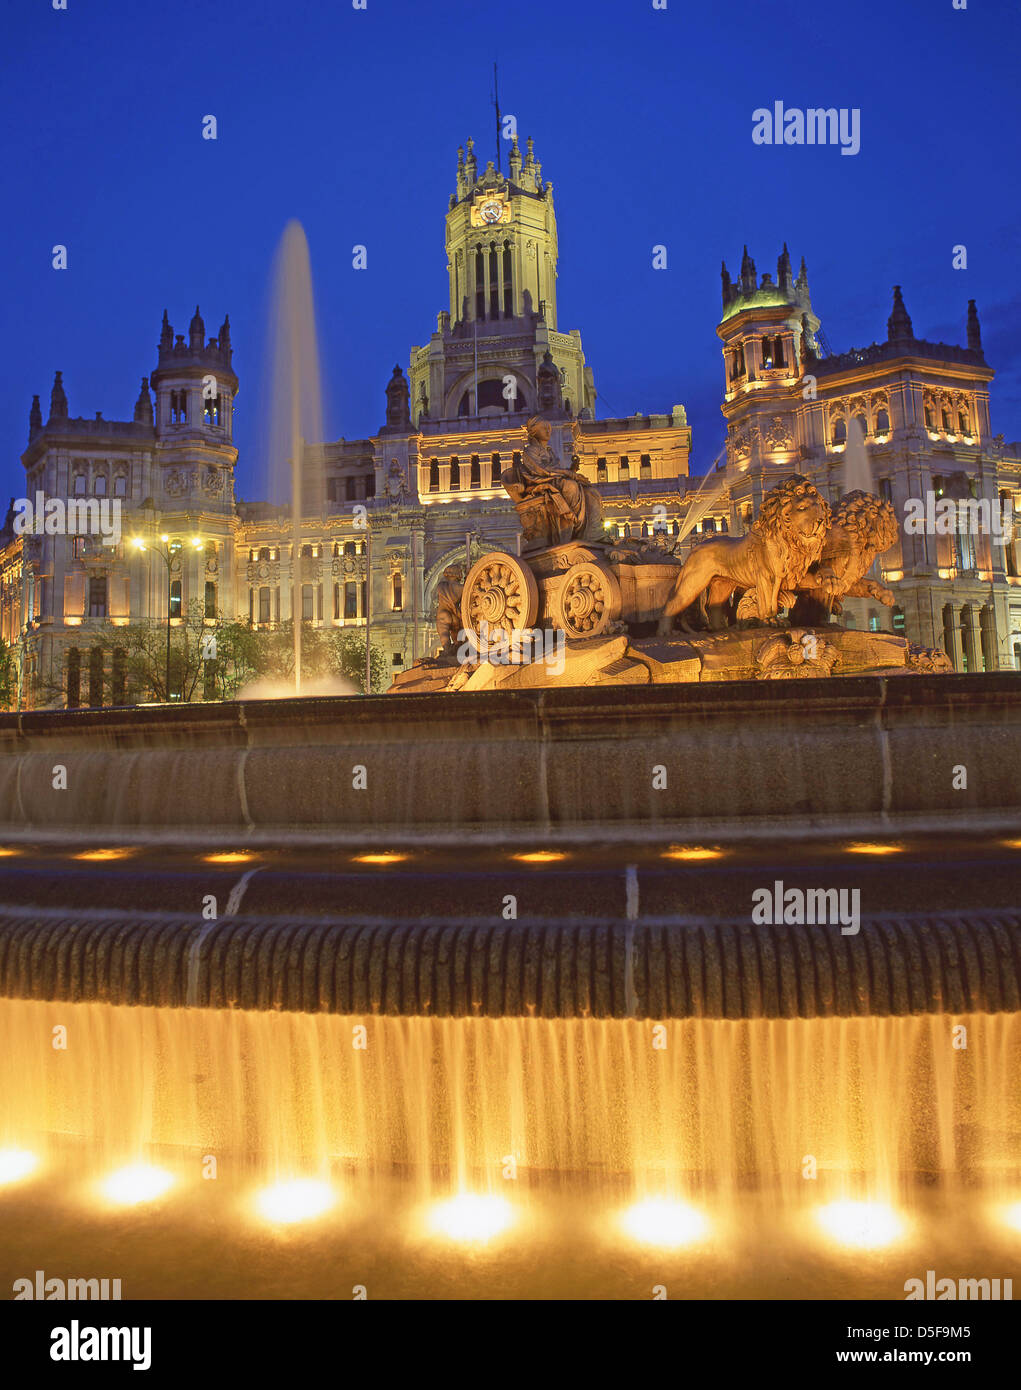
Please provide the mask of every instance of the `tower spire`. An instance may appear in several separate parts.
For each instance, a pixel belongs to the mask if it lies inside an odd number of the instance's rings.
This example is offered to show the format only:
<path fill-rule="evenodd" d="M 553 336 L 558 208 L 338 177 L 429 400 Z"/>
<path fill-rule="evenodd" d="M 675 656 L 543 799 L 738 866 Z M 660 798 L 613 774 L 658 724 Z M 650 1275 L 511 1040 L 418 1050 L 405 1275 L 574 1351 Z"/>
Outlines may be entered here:
<path fill-rule="evenodd" d="M 66 420 L 68 416 L 68 403 L 62 382 L 62 371 L 56 371 L 53 387 L 51 393 L 50 420 Z"/>
<path fill-rule="evenodd" d="M 969 349 L 982 353 L 982 348 L 980 326 L 975 299 L 970 299 L 968 303 L 967 330 L 967 343 Z"/>
<path fill-rule="evenodd" d="M 910 341 L 914 338 L 912 322 L 904 304 L 901 291 L 901 287 L 897 285 L 893 289 L 894 300 L 891 314 L 888 320 L 888 342 Z"/>
<path fill-rule="evenodd" d="M 777 264 L 777 283 L 782 292 L 789 292 L 792 287 L 792 268 L 787 243 L 784 242 L 782 251 Z"/>
<path fill-rule="evenodd" d="M 30 411 L 29 432 L 30 441 L 42 428 L 42 421 L 39 395 L 33 395 Z"/>

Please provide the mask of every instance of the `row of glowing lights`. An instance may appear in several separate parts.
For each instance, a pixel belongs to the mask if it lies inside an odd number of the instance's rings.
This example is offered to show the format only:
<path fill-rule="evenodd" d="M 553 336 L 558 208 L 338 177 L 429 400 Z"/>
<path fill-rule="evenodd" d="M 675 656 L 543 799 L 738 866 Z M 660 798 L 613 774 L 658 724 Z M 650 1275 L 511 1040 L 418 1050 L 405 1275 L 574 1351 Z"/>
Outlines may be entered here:
<path fill-rule="evenodd" d="M 722 859 L 730 852 L 724 848 L 695 845 L 691 846 L 673 846 L 661 852 L 662 858 L 688 862 Z M 85 861 L 103 861 L 125 859 L 140 851 L 135 847 L 107 847 L 75 852 L 70 858 Z M 882 856 L 904 852 L 905 845 L 889 842 L 854 842 L 845 846 L 845 852 L 871 856 Z M 201 855 L 203 862 L 218 864 L 237 864 L 251 862 L 265 857 L 250 851 L 225 851 Z M 516 862 L 537 864 L 565 861 L 571 856 L 565 851 L 540 850 L 513 854 L 509 857 Z M 352 855 L 352 862 L 370 865 L 389 865 L 408 861 L 413 855 L 397 852 L 379 852 Z M 0 847 L 0 857 L 16 856 L 24 852 L 21 848 Z M 1008 849 L 1021 849 L 1021 839 L 1008 839 L 1001 842 Z"/>
<path fill-rule="evenodd" d="M 708 1215 L 699 1208 L 679 1200 L 652 1197 L 627 1206 L 618 1213 L 618 1227 L 640 1244 L 675 1248 L 700 1244 L 710 1238 L 714 1228 Z M 431 1233 L 455 1241 L 486 1243 L 511 1231 L 520 1216 L 511 1201 L 498 1196 L 464 1192 L 429 1206 L 424 1221 Z M 862 1250 L 880 1249 L 894 1244 L 906 1234 L 907 1223 L 891 1205 L 881 1202 L 843 1199 L 815 1208 L 815 1219 L 822 1232 L 837 1244 Z M 291 1225 L 324 1217 L 338 1204 L 338 1192 L 326 1181 L 297 1177 L 263 1187 L 254 1194 L 253 1206 L 260 1218 L 273 1225 Z M 137 1207 L 164 1197 L 177 1182 L 173 1174 L 157 1166 L 139 1163 L 117 1169 L 98 1184 L 98 1195 L 113 1207 Z M 38 1168 L 38 1157 L 25 1149 L 0 1149 L 0 1185 L 14 1183 L 31 1175 Z M 1003 1223 L 1021 1233 L 1021 1201 L 1001 1209 Z"/>

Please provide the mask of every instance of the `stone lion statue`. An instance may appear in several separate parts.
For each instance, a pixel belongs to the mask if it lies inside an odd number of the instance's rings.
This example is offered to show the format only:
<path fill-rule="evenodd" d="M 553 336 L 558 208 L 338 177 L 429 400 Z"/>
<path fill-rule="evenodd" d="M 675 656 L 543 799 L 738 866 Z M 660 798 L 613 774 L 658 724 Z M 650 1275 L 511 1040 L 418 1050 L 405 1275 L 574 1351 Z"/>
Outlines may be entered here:
<path fill-rule="evenodd" d="M 742 616 L 754 616 L 764 623 L 776 623 L 782 596 L 787 606 L 813 563 L 820 558 L 824 537 L 832 515 L 828 504 L 808 478 L 795 474 L 780 479 L 764 496 L 757 518 L 745 537 L 719 537 L 695 547 L 681 567 L 658 624 L 659 634 L 669 634 L 675 617 L 698 599 L 715 607 L 726 603 L 736 591 L 745 591 Z"/>
<path fill-rule="evenodd" d="M 894 545 L 898 537 L 898 524 L 892 504 L 870 493 L 857 490 L 844 495 L 837 505 L 818 560 L 810 569 L 791 615 L 792 622 L 824 623 L 829 621 L 831 613 L 842 613 L 842 597 L 869 597 L 889 607 L 895 603 L 895 595 L 890 589 L 864 577 L 877 557 Z"/>

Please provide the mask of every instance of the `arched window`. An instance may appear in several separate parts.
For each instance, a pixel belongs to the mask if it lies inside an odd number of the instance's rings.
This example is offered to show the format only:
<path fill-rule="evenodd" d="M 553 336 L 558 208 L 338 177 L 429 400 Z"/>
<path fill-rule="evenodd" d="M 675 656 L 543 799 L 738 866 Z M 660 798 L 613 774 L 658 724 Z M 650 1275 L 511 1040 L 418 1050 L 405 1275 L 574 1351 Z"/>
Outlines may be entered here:
<path fill-rule="evenodd" d="M 951 422 L 950 411 L 944 406 L 941 410 L 941 426 L 944 431 L 948 432 L 952 429 Z"/>
<path fill-rule="evenodd" d="M 115 478 L 114 495 L 121 498 L 127 496 L 127 476 L 123 473 L 118 473 Z"/>
<path fill-rule="evenodd" d="M 398 574 L 393 575 L 393 590 L 392 607 L 393 611 L 398 612 L 403 610 L 403 584 L 402 577 Z"/>
<path fill-rule="evenodd" d="M 107 480 L 105 474 L 99 473 L 94 477 L 93 490 L 94 496 L 99 497 L 105 497 L 107 494 Z"/>
<path fill-rule="evenodd" d="M 777 368 L 786 366 L 783 335 L 776 335 L 774 342 L 774 364 Z"/>
<path fill-rule="evenodd" d="M 72 709 L 81 705 L 81 655 L 78 647 L 73 647 L 68 651 L 67 664 L 67 707 Z"/>
<path fill-rule="evenodd" d="M 449 487 L 451 491 L 460 490 L 461 485 L 460 478 L 460 467 L 459 460 L 456 456 L 452 456 L 450 462 L 450 482 Z"/>
<path fill-rule="evenodd" d="M 74 478 L 74 495 L 77 497 L 85 497 L 87 488 L 87 480 L 84 473 L 78 471 Z"/>
<path fill-rule="evenodd" d="M 440 483 L 439 464 L 438 459 L 434 458 L 430 460 L 429 469 L 429 491 L 434 492 L 440 490 Z"/>
<path fill-rule="evenodd" d="M 833 422 L 832 431 L 832 443 L 837 445 L 846 443 L 847 435 L 847 430 L 846 423 L 843 417 L 839 417 Z"/>
<path fill-rule="evenodd" d="M 924 422 L 926 429 L 932 431 L 934 428 L 934 419 L 932 406 L 926 403 L 923 407 L 923 412 Z"/>
<path fill-rule="evenodd" d="M 958 412 L 958 416 L 959 432 L 963 435 L 971 435 L 971 430 L 968 415 L 966 410 L 962 408 Z"/>
<path fill-rule="evenodd" d="M 103 703 L 103 647 L 96 646 L 90 650 L 89 669 L 89 705 L 93 707 L 101 707 Z"/>
<path fill-rule="evenodd" d="M 890 431 L 890 420 L 888 412 L 885 408 L 880 408 L 876 415 L 876 434 L 880 436 L 888 435 Z"/>
<path fill-rule="evenodd" d="M 868 424 L 866 416 L 862 413 L 857 413 L 854 418 L 861 432 L 861 436 L 864 440 L 868 435 Z"/>
<path fill-rule="evenodd" d="M 763 336 L 761 345 L 762 365 L 763 369 L 770 369 L 774 366 L 772 339 L 768 336 Z"/>

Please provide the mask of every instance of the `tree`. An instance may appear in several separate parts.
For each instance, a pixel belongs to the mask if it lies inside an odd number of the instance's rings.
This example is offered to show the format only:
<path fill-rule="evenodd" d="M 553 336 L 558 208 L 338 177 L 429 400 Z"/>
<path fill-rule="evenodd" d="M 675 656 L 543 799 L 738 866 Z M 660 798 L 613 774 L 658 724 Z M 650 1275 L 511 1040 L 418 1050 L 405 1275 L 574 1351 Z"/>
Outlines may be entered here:
<path fill-rule="evenodd" d="M 326 636 L 324 644 L 331 672 L 352 683 L 360 692 L 365 693 L 365 658 L 366 642 L 364 632 L 357 630 L 333 630 Z M 384 651 L 373 644 L 370 648 L 371 693 L 380 693 L 389 687 L 391 674 Z"/>
<path fill-rule="evenodd" d="M 13 709 L 17 699 L 18 681 L 17 663 L 13 652 L 4 641 L 0 638 L 0 708 L 7 710 Z"/>

